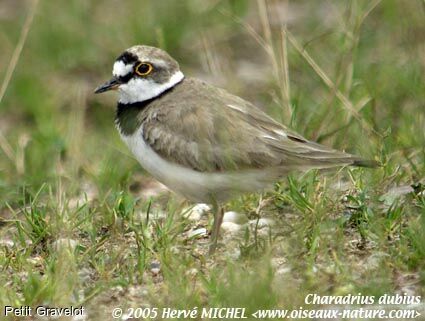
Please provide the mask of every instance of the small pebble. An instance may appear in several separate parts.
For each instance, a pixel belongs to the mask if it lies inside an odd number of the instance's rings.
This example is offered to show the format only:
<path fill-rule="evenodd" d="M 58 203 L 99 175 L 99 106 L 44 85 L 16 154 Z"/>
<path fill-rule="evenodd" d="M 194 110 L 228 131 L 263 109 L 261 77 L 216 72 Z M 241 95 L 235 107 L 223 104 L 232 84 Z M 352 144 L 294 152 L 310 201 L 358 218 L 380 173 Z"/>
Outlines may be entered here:
<path fill-rule="evenodd" d="M 27 262 L 35 266 L 42 266 L 43 260 L 41 256 L 34 256 L 36 257 L 31 257 L 27 259 Z"/>
<path fill-rule="evenodd" d="M 223 222 L 221 226 L 221 229 L 225 232 L 232 234 L 238 233 L 241 230 L 242 226 L 242 225 L 231 222 Z"/>
<path fill-rule="evenodd" d="M 185 210 L 182 212 L 186 213 L 185 216 L 188 220 L 193 221 L 198 221 L 209 212 L 211 208 L 207 204 L 201 203 L 194 205 L 190 210 Z"/>
<path fill-rule="evenodd" d="M 87 320 L 87 314 L 83 314 L 79 315 L 73 316 L 71 320 L 74 321 L 83 321 Z"/>
<path fill-rule="evenodd" d="M 285 258 L 281 257 L 275 257 L 271 259 L 271 264 L 273 268 L 279 268 L 281 266 L 285 263 L 286 263 L 286 262 Z"/>
<path fill-rule="evenodd" d="M 270 227 L 274 225 L 274 221 L 272 219 L 268 218 L 260 218 L 258 221 L 258 228 Z M 249 222 L 254 228 L 257 224 L 257 219 L 253 219 L 255 220 L 250 220 Z"/>
<path fill-rule="evenodd" d="M 87 268 L 83 268 L 78 271 L 78 276 L 81 283 L 88 283 L 91 279 L 92 281 L 92 274 L 93 274 L 91 270 Z"/>
<path fill-rule="evenodd" d="M 276 274 L 277 275 L 283 275 L 288 273 L 291 272 L 291 268 L 289 267 L 284 267 L 277 269 Z"/>
<path fill-rule="evenodd" d="M 150 271 L 155 275 L 157 275 L 160 271 L 160 262 L 155 261 L 150 264 Z"/>
<path fill-rule="evenodd" d="M 175 254 L 179 254 L 180 253 L 180 249 L 176 246 L 172 246 L 170 249 L 171 253 Z"/>
<path fill-rule="evenodd" d="M 248 218 L 244 215 L 234 211 L 227 211 L 229 212 L 225 212 L 223 218 L 223 222 L 229 222 L 239 224 L 243 224 L 248 222 Z"/>
<path fill-rule="evenodd" d="M 197 237 L 201 237 L 209 235 L 206 228 L 200 228 L 189 232 L 188 235 L 189 238 Z"/>
<path fill-rule="evenodd" d="M 13 247 L 15 243 L 14 242 L 13 240 L 7 239 L 1 239 L 0 242 L 0 246 L 8 247 L 9 248 Z"/>
<path fill-rule="evenodd" d="M 191 276 L 196 276 L 198 274 L 198 270 L 196 268 L 192 268 L 185 272 L 186 275 Z"/>

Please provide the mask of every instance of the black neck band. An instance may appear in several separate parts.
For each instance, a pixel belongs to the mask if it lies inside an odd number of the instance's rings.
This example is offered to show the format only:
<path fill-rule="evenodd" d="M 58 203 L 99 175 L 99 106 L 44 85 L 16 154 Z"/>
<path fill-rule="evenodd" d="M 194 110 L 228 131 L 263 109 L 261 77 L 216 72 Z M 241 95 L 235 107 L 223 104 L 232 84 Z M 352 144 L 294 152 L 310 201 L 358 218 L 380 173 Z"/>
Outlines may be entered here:
<path fill-rule="evenodd" d="M 141 110 L 145 108 L 152 102 L 157 99 L 174 90 L 174 88 L 180 84 L 184 81 L 184 77 L 182 80 L 173 86 L 165 90 L 158 95 L 152 98 L 143 101 L 131 103 L 124 103 L 118 102 L 117 109 L 116 117 L 118 118 L 126 109 L 136 109 Z"/>

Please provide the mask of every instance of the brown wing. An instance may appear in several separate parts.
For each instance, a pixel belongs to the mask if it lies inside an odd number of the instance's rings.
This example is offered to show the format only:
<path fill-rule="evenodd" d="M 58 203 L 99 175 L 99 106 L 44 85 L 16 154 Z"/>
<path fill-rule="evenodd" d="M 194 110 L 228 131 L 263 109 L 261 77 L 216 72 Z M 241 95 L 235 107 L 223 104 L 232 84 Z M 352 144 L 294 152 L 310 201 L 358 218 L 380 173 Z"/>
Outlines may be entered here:
<path fill-rule="evenodd" d="M 256 107 L 240 98 L 222 90 L 193 79 L 187 79 L 169 94 L 163 96 L 156 100 L 144 111 L 143 120 L 143 135 L 145 140 L 156 152 L 169 161 L 201 171 L 225 171 L 245 169 L 255 169 L 275 167 L 289 170 L 294 169 L 319 168 L 350 164 L 360 159 L 351 155 L 336 151 L 305 139 L 301 136 L 276 122 Z"/>

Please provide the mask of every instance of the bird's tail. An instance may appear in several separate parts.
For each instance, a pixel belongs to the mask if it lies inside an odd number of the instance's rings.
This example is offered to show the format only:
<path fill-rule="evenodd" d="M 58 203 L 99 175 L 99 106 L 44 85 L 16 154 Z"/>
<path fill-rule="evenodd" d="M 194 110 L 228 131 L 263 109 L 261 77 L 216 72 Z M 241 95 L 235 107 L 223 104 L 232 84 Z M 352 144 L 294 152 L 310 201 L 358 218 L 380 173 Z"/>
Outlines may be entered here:
<path fill-rule="evenodd" d="M 351 165 L 352 166 L 362 167 L 371 168 L 375 168 L 380 166 L 380 164 L 376 161 L 372 160 L 360 159 L 355 159 Z"/>
<path fill-rule="evenodd" d="M 379 162 L 372 160 L 364 159 L 355 155 L 350 154 L 333 150 L 327 150 L 325 149 L 321 151 L 316 151 L 311 153 L 301 154 L 296 155 L 286 166 L 288 170 L 297 169 L 304 170 L 316 168 L 317 169 L 329 169 L 337 167 L 346 166 L 352 166 L 370 168 L 375 168 L 380 166 Z"/>

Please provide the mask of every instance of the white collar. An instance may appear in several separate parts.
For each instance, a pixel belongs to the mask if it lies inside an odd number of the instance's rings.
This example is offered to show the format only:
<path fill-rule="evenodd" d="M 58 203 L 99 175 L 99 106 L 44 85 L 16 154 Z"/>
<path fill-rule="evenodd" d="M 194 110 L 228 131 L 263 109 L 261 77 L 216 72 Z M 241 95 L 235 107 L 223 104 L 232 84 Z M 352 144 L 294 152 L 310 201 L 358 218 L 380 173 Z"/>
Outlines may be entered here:
<path fill-rule="evenodd" d="M 140 78 L 136 78 L 132 79 L 125 84 L 120 85 L 118 89 L 119 91 L 119 97 L 118 102 L 124 104 L 129 104 L 133 103 L 140 102 L 154 98 L 183 80 L 184 76 L 182 72 L 178 71 L 170 77 L 169 81 L 160 85 L 152 80 L 148 80 Z"/>

